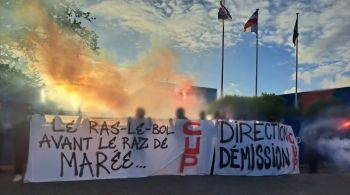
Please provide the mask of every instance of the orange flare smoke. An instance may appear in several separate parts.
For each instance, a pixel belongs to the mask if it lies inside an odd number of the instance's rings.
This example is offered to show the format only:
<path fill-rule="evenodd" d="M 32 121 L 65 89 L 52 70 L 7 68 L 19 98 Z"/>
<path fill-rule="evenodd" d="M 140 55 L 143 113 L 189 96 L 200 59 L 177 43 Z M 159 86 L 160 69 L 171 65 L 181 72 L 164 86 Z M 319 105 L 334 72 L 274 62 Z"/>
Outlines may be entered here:
<path fill-rule="evenodd" d="M 84 112 L 93 115 L 99 115 L 104 114 L 118 116 L 128 116 L 132 115 L 135 108 L 141 106 L 145 108 L 149 116 L 162 118 L 171 117 L 178 106 L 182 106 L 186 108 L 189 116 L 196 117 L 204 102 L 196 97 L 187 97 L 192 84 L 191 79 L 177 73 L 174 67 L 176 61 L 176 57 L 169 49 L 163 48 L 153 50 L 141 58 L 137 63 L 132 65 L 127 68 L 122 68 L 106 60 L 96 60 L 95 55 L 85 49 L 78 39 L 64 34 L 54 22 L 48 20 L 44 10 L 36 7 L 38 4 L 33 3 L 29 5 L 35 7 L 36 17 L 40 16 L 40 26 L 43 26 L 46 38 L 45 42 L 36 34 L 31 34 L 27 37 L 36 43 L 38 51 L 37 53 L 38 61 L 35 65 L 36 69 L 40 72 L 47 86 L 47 97 L 56 102 L 65 109 L 76 110 L 79 108 Z M 179 84 L 177 90 L 182 90 L 181 94 L 177 93 L 173 86 L 159 82 L 162 81 L 171 81 Z"/>

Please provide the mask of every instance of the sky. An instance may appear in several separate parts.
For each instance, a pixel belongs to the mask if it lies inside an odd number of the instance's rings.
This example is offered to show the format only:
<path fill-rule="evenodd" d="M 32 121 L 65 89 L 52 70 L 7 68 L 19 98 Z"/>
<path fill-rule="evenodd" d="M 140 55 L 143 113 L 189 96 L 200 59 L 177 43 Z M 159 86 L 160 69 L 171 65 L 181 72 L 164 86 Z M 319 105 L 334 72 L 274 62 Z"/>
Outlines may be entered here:
<path fill-rule="evenodd" d="M 279 94 L 295 92 L 295 50 L 292 40 L 293 30 L 297 12 L 299 12 L 299 91 L 305 91 L 350 86 L 350 4 L 349 0 L 275 0 L 271 1 L 263 0 L 226 0 L 225 4 L 232 16 L 233 20 L 225 22 L 224 93 L 230 95 L 254 96 L 255 90 L 255 33 L 243 33 L 243 25 L 258 7 L 259 9 L 259 66 L 258 95 L 263 92 Z M 138 57 L 148 52 L 150 48 L 159 46 L 169 48 L 176 54 L 178 61 L 176 67 L 180 73 L 191 75 L 194 79 L 197 86 L 217 88 L 219 95 L 221 70 L 221 43 L 222 23 L 218 21 L 217 16 L 219 5 L 219 0 L 107 0 L 83 0 L 84 9 L 91 12 L 97 19 L 90 26 L 98 33 L 100 47 L 107 51 L 118 65 L 126 67 L 136 61 Z"/>

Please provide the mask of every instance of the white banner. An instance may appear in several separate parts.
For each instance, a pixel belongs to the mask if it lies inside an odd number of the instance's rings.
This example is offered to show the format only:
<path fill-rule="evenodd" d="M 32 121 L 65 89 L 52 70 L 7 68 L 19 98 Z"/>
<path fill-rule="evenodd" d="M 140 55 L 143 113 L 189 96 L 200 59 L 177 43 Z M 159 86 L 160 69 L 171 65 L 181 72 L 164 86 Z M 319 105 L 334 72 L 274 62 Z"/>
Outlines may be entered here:
<path fill-rule="evenodd" d="M 292 130 L 289 126 L 267 123 L 241 122 L 229 122 L 176 120 L 134 119 L 100 118 L 88 118 L 61 116 L 44 116 L 34 115 L 31 122 L 29 155 L 25 180 L 27 182 L 65 181 L 141 177 L 156 175 L 203 175 L 210 174 L 215 146 L 215 174 L 242 175 L 275 175 L 299 172 L 298 161 L 298 148 Z M 269 158 L 263 156 L 266 148 L 270 148 L 271 163 L 265 163 Z M 262 166 L 260 160 L 264 161 Z"/>
<path fill-rule="evenodd" d="M 222 121 L 218 123 L 218 138 L 215 153 L 215 161 L 214 174 L 225 175 L 240 175 L 257 176 L 270 175 L 293 174 L 299 173 L 299 154 L 298 145 L 291 127 L 277 123 L 273 123 L 253 121 Z"/>
<path fill-rule="evenodd" d="M 141 177 L 156 175 L 170 175 L 209 174 L 211 165 L 214 142 L 210 140 L 214 137 L 213 124 L 210 120 L 201 122 L 182 120 L 171 122 L 167 120 L 138 119 L 90 118 L 56 116 L 46 121 L 46 117 L 35 115 L 31 122 L 29 155 L 25 181 L 30 182 L 61 181 Z"/>

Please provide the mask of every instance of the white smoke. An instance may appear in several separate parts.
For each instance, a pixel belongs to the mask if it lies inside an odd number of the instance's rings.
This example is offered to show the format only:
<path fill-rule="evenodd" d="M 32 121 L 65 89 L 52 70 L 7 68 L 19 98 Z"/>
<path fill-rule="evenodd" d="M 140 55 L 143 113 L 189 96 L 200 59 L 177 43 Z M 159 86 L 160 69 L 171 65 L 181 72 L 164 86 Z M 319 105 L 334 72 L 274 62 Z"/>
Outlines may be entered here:
<path fill-rule="evenodd" d="M 338 168 L 343 169 L 349 169 L 350 167 L 350 139 L 342 139 L 338 137 L 335 138 L 330 139 L 326 139 L 322 138 L 318 141 L 318 147 L 320 154 L 329 157 L 329 158 L 333 164 L 335 164 Z"/>
<path fill-rule="evenodd" d="M 329 162 L 334 165 L 338 168 L 342 170 L 349 170 L 350 166 L 350 127 L 342 125 L 350 122 L 350 108 L 343 107 L 339 107 L 335 108 L 333 107 L 320 114 L 315 120 L 304 123 L 301 128 L 300 132 L 306 153 L 307 156 L 309 154 L 307 152 L 313 151 L 317 152 L 320 156 L 320 158 L 325 159 Z"/>

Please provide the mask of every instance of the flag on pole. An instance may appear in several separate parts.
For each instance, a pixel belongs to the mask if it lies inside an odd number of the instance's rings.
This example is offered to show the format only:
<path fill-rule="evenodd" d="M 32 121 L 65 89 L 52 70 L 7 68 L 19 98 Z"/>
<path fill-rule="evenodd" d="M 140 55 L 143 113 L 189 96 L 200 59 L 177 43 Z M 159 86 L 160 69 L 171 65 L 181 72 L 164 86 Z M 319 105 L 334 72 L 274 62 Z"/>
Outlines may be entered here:
<path fill-rule="evenodd" d="M 232 18 L 229 11 L 228 10 L 224 5 L 225 4 L 221 1 L 223 0 L 220 1 L 220 6 L 221 6 L 218 13 L 218 19 L 221 20 L 232 20 Z"/>
<path fill-rule="evenodd" d="M 256 69 L 255 74 L 256 72 L 255 79 L 255 96 L 257 96 L 258 92 L 258 13 L 259 9 L 256 9 L 256 10 L 253 14 L 244 25 L 244 32 L 255 32 L 256 36 Z"/>
<path fill-rule="evenodd" d="M 295 108 L 298 109 L 298 34 L 299 36 L 298 29 L 298 17 L 299 13 L 296 13 L 296 22 L 294 27 L 293 38 L 293 42 L 295 47 L 296 55 L 296 62 L 295 69 L 296 67 L 295 74 L 296 72 L 295 77 Z"/>
<path fill-rule="evenodd" d="M 244 32 L 255 32 L 257 35 L 258 31 L 258 9 L 257 9 L 245 24 L 244 27 Z"/>
<path fill-rule="evenodd" d="M 298 32 L 298 16 L 297 16 L 294 28 L 293 37 L 293 41 L 294 47 L 296 45 L 296 41 L 298 37 L 299 33 Z"/>

